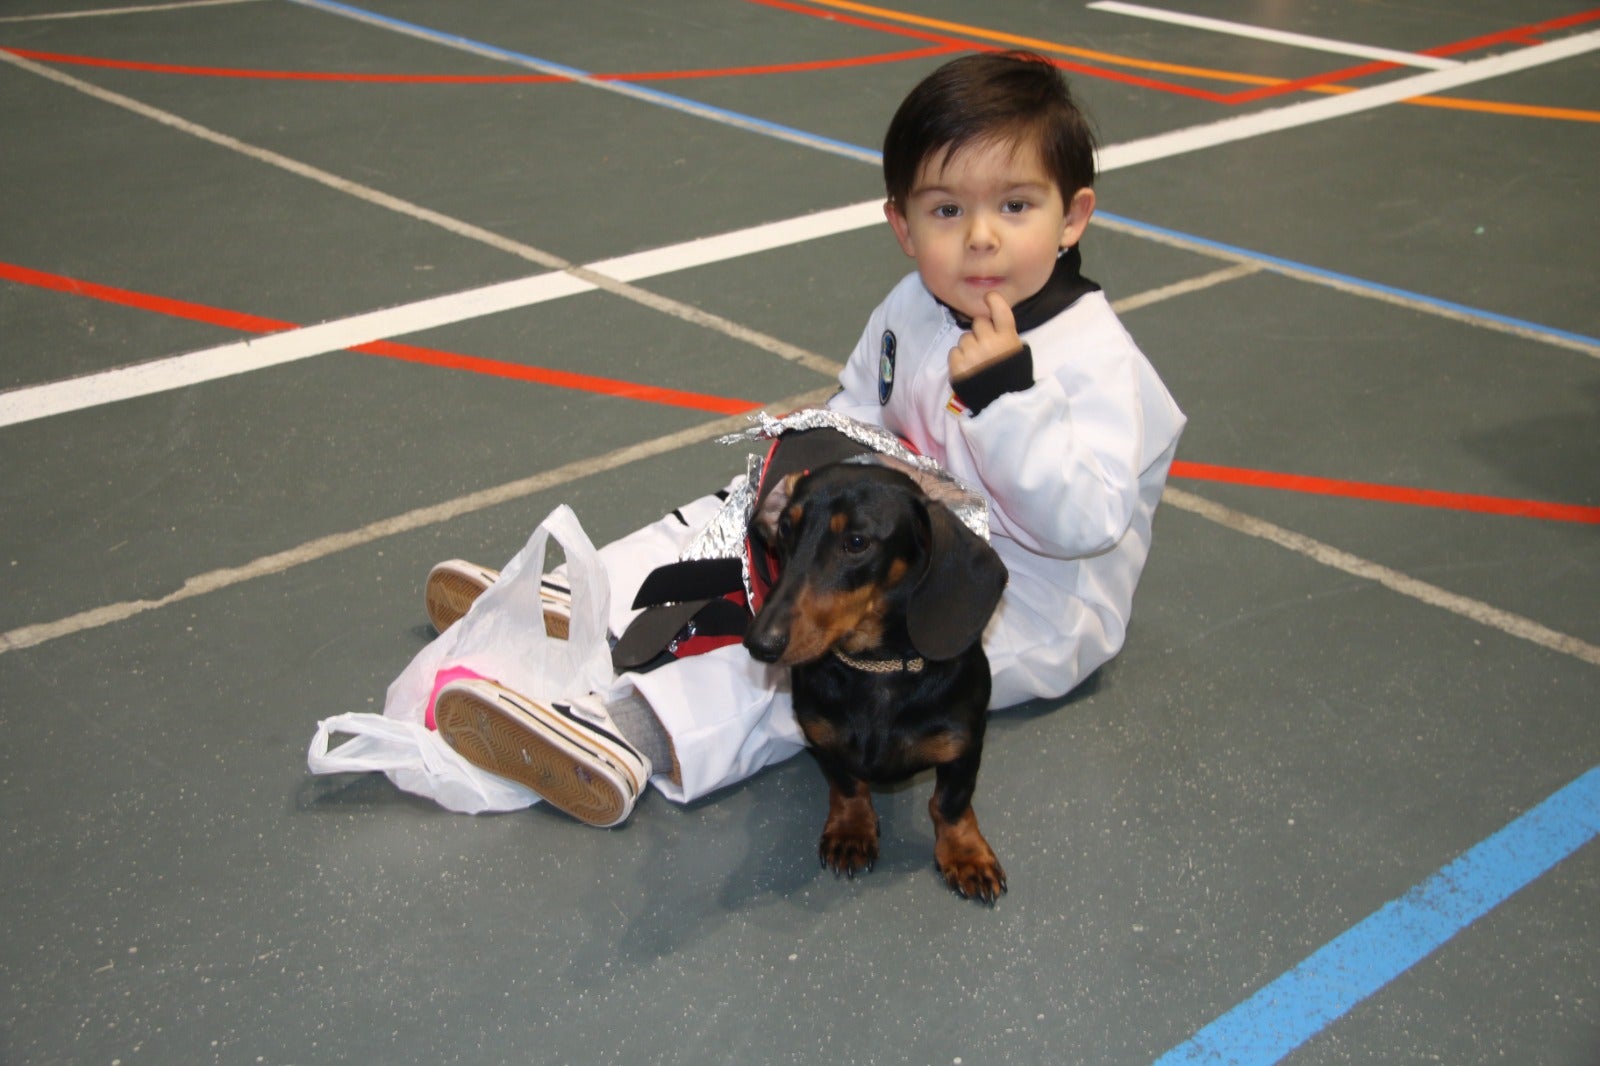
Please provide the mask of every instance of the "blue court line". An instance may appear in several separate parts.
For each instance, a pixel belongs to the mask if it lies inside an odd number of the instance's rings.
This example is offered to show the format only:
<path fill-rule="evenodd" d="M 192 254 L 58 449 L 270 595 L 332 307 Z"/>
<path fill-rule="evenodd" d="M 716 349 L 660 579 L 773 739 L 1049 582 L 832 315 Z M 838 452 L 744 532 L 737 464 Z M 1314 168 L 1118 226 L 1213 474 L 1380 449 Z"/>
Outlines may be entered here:
<path fill-rule="evenodd" d="M 1256 1066 L 1277 1062 L 1477 920 L 1600 834 L 1600 767 L 1595 767 L 1326 945 L 1236 1007 L 1157 1060 L 1156 1066 L 1205 1063 Z"/>
<path fill-rule="evenodd" d="M 301 5 L 372 24 L 483 56 L 553 75 L 564 77 L 652 104 L 859 161 L 877 164 L 882 161 L 878 152 L 777 123 L 768 121 L 633 83 L 598 79 L 590 72 L 381 14 L 333 0 L 292 0 Z"/>
<path fill-rule="evenodd" d="M 1499 314 L 1290 260 L 1120 216 L 1104 211 L 1096 211 L 1100 217 L 1141 233 L 1166 237 L 1205 249 L 1263 264 L 1267 267 L 1311 276 L 1338 285 L 1393 298 L 1405 302 L 1424 306 L 1459 317 L 1493 324 L 1523 332 L 1600 350 L 1600 338 L 1563 330 L 1538 323 Z"/>

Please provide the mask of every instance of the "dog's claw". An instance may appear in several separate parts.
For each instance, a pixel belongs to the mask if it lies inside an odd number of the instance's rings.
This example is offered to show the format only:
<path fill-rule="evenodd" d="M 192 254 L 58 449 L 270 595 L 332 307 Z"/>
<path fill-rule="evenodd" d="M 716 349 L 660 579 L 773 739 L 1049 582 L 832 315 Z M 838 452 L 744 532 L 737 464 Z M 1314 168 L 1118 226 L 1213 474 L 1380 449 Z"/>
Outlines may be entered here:
<path fill-rule="evenodd" d="M 947 866 L 936 864 L 937 868 L 949 887 L 961 897 L 990 905 L 995 904 L 1000 896 L 1007 893 L 1007 884 L 1004 873 L 997 863 L 988 864 L 954 864 Z"/>
<path fill-rule="evenodd" d="M 847 834 L 824 833 L 819 845 L 819 856 L 823 867 L 832 870 L 836 877 L 843 877 L 853 880 L 857 873 L 869 873 L 875 865 L 878 850 L 876 837 L 859 837 Z"/>

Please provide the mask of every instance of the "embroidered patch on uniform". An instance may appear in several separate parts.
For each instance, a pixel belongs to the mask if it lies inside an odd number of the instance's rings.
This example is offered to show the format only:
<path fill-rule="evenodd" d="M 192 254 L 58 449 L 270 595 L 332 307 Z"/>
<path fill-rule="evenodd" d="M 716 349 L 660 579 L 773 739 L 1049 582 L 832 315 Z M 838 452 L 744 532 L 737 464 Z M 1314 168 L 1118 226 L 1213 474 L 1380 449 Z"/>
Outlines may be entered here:
<path fill-rule="evenodd" d="M 893 331 L 885 330 L 881 341 L 878 386 L 879 405 L 887 405 L 892 391 L 894 382 L 897 341 Z"/>
<path fill-rule="evenodd" d="M 946 405 L 946 410 L 951 413 L 959 417 L 968 414 L 968 409 L 953 392 Z"/>

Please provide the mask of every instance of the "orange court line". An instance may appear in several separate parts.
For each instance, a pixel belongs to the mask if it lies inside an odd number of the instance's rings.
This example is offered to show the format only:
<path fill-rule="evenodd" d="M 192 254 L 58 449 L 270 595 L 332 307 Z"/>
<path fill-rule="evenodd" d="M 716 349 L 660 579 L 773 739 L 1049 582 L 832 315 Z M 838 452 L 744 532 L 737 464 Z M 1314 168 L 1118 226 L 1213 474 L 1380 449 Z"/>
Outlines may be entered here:
<path fill-rule="evenodd" d="M 1355 89 L 1326 83 L 1334 79 L 1361 76 L 1389 67 L 1393 64 L 1374 64 L 1302 79 L 1286 79 L 1146 60 L 1074 47 L 1056 42 L 921 16 L 846 0 L 805 0 L 807 4 L 865 14 L 985 41 L 1163 73 L 1260 86 L 1256 91 L 1216 97 L 1218 102 L 1235 104 L 1298 90 L 1326 93 L 1345 93 Z M 1409 99 L 1404 103 L 1448 109 L 1570 121 L 1600 122 L 1600 111 L 1426 96 Z M 1422 55 L 1446 55 L 1508 41 L 1527 43 L 1530 35 L 1565 28 L 1600 19 L 1600 8 L 1543 23 L 1507 30 L 1423 51 Z"/>

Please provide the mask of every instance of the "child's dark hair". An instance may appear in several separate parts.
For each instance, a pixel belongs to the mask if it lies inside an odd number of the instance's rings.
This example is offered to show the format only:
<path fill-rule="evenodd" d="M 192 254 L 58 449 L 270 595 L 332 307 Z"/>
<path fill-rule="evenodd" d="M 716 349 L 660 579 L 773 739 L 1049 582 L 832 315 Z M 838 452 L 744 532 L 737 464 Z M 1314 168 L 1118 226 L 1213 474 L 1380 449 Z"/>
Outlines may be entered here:
<path fill-rule="evenodd" d="M 1037 144 L 1044 167 L 1059 186 L 1064 202 L 1079 190 L 1093 186 L 1095 137 L 1087 118 L 1075 104 L 1063 74 L 1044 57 L 1028 52 L 990 52 L 965 56 L 945 64 L 921 81 L 902 102 L 888 128 L 883 147 L 884 178 L 889 201 L 903 208 L 923 163 L 942 151 L 944 163 L 963 148 L 976 143 Z"/>

